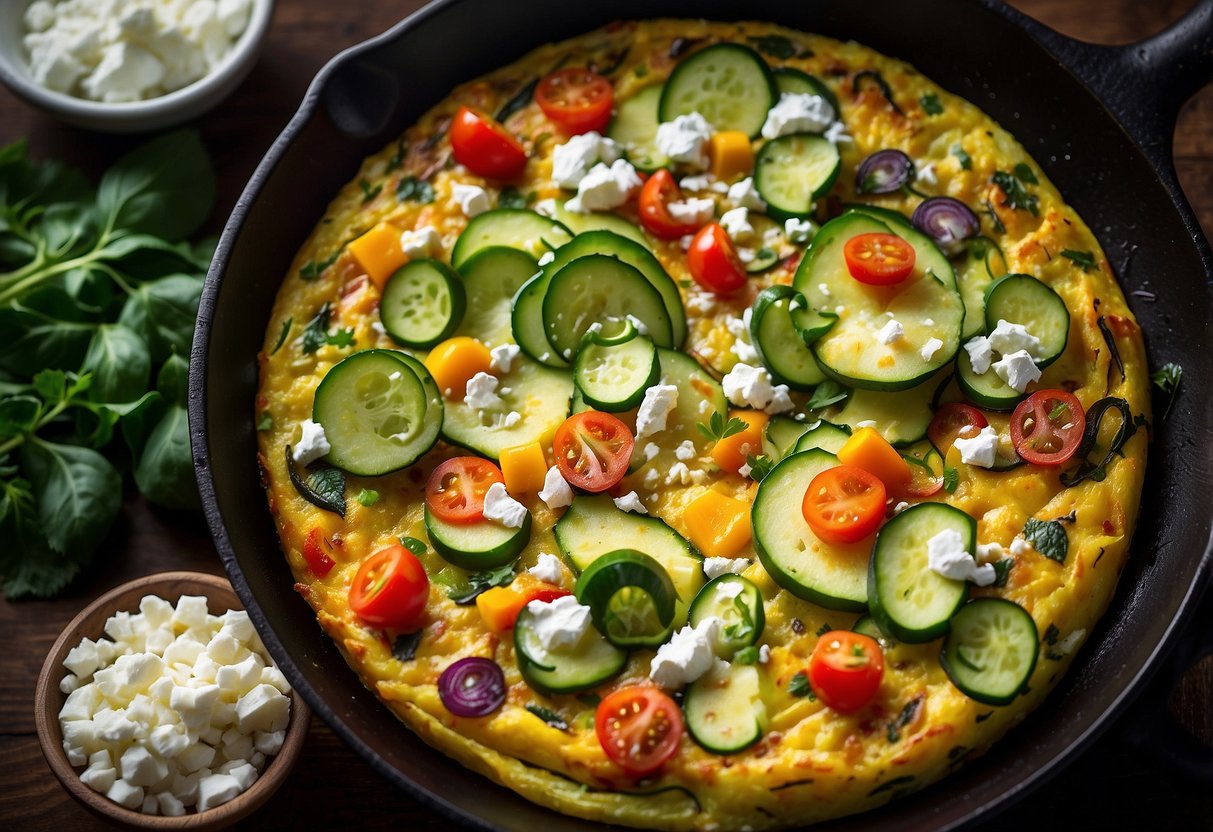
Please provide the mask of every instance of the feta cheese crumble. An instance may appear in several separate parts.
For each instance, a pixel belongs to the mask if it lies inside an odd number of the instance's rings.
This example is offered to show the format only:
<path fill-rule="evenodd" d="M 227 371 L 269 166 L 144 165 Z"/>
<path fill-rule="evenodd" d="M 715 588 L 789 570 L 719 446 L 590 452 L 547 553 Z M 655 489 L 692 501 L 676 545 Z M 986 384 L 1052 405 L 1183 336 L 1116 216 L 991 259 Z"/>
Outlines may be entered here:
<path fill-rule="evenodd" d="M 451 199 L 468 218 L 472 218 L 491 209 L 492 205 L 490 197 L 487 191 L 479 186 L 460 183 L 454 183 L 451 187 Z"/>
<path fill-rule="evenodd" d="M 412 260 L 430 257 L 441 250 L 441 238 L 437 230 L 430 224 L 417 229 L 402 232 L 400 241 L 403 252 Z"/>
<path fill-rule="evenodd" d="M 561 473 L 558 467 L 552 466 L 548 470 L 545 476 L 544 486 L 536 495 L 552 510 L 569 506 L 573 498 L 573 491 Z"/>
<path fill-rule="evenodd" d="M 716 182 L 716 178 L 710 173 L 705 173 L 692 176 L 687 176 L 680 180 L 679 185 L 682 190 L 687 191 L 702 191 L 707 190 Z"/>
<path fill-rule="evenodd" d="M 710 198 L 700 198 L 692 197 L 681 201 L 669 202 L 666 207 L 672 218 L 680 223 L 703 225 L 711 221 L 715 214 L 715 202 Z"/>
<path fill-rule="evenodd" d="M 954 529 L 944 529 L 928 540 L 928 568 L 945 578 L 970 581 L 979 586 L 987 586 L 993 583 L 996 578 L 996 572 L 991 564 L 978 565 L 975 559 L 967 552 L 961 534 Z"/>
<path fill-rule="evenodd" d="M 746 177 L 730 186 L 727 195 L 737 206 L 761 212 L 767 210 L 767 204 L 758 192 L 756 188 L 752 177 Z"/>
<path fill-rule="evenodd" d="M 526 507 L 517 501 L 508 494 L 503 483 L 499 482 L 494 482 L 485 493 L 483 515 L 486 519 L 497 522 L 508 528 L 521 528 L 527 519 L 528 513 Z"/>
<path fill-rule="evenodd" d="M 999 438 L 997 431 L 992 427 L 986 425 L 976 436 L 969 438 L 960 437 L 955 440 L 954 445 L 961 455 L 962 463 L 988 468 L 994 466 Z"/>
<path fill-rule="evenodd" d="M 510 372 L 514 361 L 520 353 L 520 346 L 506 343 L 493 347 L 490 351 L 490 369 L 495 373 L 505 374 Z"/>
<path fill-rule="evenodd" d="M 637 492 L 633 490 L 613 500 L 616 507 L 623 511 L 641 514 L 648 514 L 647 510 L 642 503 Z"/>
<path fill-rule="evenodd" d="M 552 178 L 560 187 L 571 190 L 576 190 L 580 182 L 598 162 L 611 164 L 623 155 L 617 143 L 595 131 L 582 134 L 573 136 L 565 143 L 557 146 L 553 149 L 552 164 Z"/>
<path fill-rule="evenodd" d="M 1004 355 L 1021 350 L 1025 350 L 1034 355 L 1039 353 L 1041 345 L 1039 339 L 1031 334 L 1023 325 L 1010 323 L 1004 320 L 1000 319 L 992 332 L 987 336 L 992 349 Z"/>
<path fill-rule="evenodd" d="M 720 217 L 719 222 L 731 239 L 737 242 L 744 242 L 754 237 L 754 229 L 748 218 L 749 208 L 739 207 L 727 211 Z"/>
<path fill-rule="evenodd" d="M 309 418 L 301 424 L 301 437 L 292 450 L 292 457 L 295 463 L 306 467 L 331 452 L 331 446 L 325 434 L 323 426 Z"/>
<path fill-rule="evenodd" d="M 903 325 L 898 321 L 894 319 L 889 319 L 878 332 L 877 336 L 879 341 L 885 345 L 890 345 L 904 338 L 905 331 Z"/>
<path fill-rule="evenodd" d="M 528 569 L 528 573 L 545 582 L 559 585 L 563 579 L 563 569 L 559 558 L 549 553 L 540 553 L 537 560 L 536 564 Z"/>
<path fill-rule="evenodd" d="M 578 195 L 564 204 L 567 210 L 577 213 L 588 213 L 594 211 L 607 211 L 622 206 L 641 187 L 642 183 L 634 167 L 624 159 L 616 159 L 609 167 L 603 163 L 596 164 L 578 184 Z"/>
<path fill-rule="evenodd" d="M 698 455 L 693 441 L 689 439 L 683 441 L 680 445 L 676 447 L 674 452 L 677 460 L 686 462 L 693 459 Z"/>
<path fill-rule="evenodd" d="M 704 558 L 703 567 L 705 576 L 710 580 L 725 574 L 739 574 L 745 571 L 750 564 L 750 560 L 743 558 L 737 558 L 712 556 Z"/>
<path fill-rule="evenodd" d="M 761 132 L 763 138 L 774 139 L 791 133 L 820 133 L 830 127 L 836 117 L 833 108 L 824 97 L 808 93 L 781 93 L 779 101 L 769 111 Z"/>
<path fill-rule="evenodd" d="M 940 339 L 932 337 L 924 344 L 920 350 L 920 354 L 923 360 L 929 362 L 937 351 L 943 347 L 943 343 Z"/>
<path fill-rule="evenodd" d="M 1041 372 L 1027 349 L 1023 349 L 1007 354 L 992 364 L 995 373 L 1011 387 L 1019 392 L 1024 392 L 1029 383 L 1039 380 Z"/>
<path fill-rule="evenodd" d="M 578 645 L 588 630 L 591 622 L 591 607 L 580 604 L 574 595 L 566 595 L 546 603 L 538 600 L 529 602 L 526 608 L 531 614 L 531 631 L 544 652 L 573 648 Z"/>
<path fill-rule="evenodd" d="M 790 397 L 787 385 L 772 385 L 772 379 L 765 367 L 754 366 L 739 361 L 722 380 L 723 390 L 729 401 L 738 406 L 762 410 L 774 414 L 788 411 L 794 407 Z"/>
<path fill-rule="evenodd" d="M 677 116 L 673 121 L 661 123 L 656 132 L 655 143 L 657 150 L 672 162 L 681 163 L 700 170 L 708 168 L 709 162 L 707 146 L 714 132 L 713 128 L 700 113 L 694 112 L 689 114 Z"/>
<path fill-rule="evenodd" d="M 979 375 L 989 371 L 993 358 L 993 351 L 989 339 L 984 336 L 976 336 L 963 344 L 968 355 L 974 372 Z"/>
<path fill-rule="evenodd" d="M 465 385 L 465 403 L 470 407 L 477 410 L 493 410 L 499 408 L 503 405 L 503 399 L 497 394 L 498 382 L 497 376 L 481 371 L 472 376 Z"/>
<path fill-rule="evenodd" d="M 712 616 L 704 619 L 694 627 L 687 626 L 678 631 L 668 642 L 660 646 L 651 662 L 649 677 L 660 686 L 667 689 L 677 689 L 696 680 L 711 669 L 716 659 L 714 649 L 722 624 L 721 618 Z"/>
<path fill-rule="evenodd" d="M 662 431 L 666 428 L 669 414 L 677 404 L 679 393 L 677 386 L 657 384 L 647 389 L 637 412 L 636 423 L 636 438 L 641 439 Z"/>
<path fill-rule="evenodd" d="M 786 220 L 784 224 L 785 233 L 790 241 L 795 244 L 804 244 L 808 242 L 812 235 L 813 231 L 813 223 L 806 219 L 800 219 L 793 217 Z"/>

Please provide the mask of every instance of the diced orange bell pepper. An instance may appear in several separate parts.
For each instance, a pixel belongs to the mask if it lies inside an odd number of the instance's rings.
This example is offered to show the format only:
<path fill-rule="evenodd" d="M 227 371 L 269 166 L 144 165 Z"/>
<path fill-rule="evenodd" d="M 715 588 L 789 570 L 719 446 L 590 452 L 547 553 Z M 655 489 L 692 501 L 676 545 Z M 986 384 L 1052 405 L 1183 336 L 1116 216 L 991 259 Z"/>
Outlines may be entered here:
<path fill-rule="evenodd" d="M 691 502 L 685 509 L 684 518 L 691 540 L 706 557 L 732 557 L 739 553 L 751 540 L 752 530 L 749 503 L 726 495 L 714 490 L 708 490 Z"/>
<path fill-rule="evenodd" d="M 736 473 L 747 461 L 747 455 L 759 456 L 762 452 L 762 434 L 768 420 L 768 415 L 760 411 L 748 410 L 731 410 L 728 419 L 738 418 L 746 423 L 746 429 L 717 441 L 711 451 L 712 458 L 722 470 Z"/>
<path fill-rule="evenodd" d="M 359 265 L 381 291 L 390 276 L 408 261 L 408 257 L 404 252 L 401 245 L 401 229 L 387 222 L 381 222 L 350 243 L 348 248 Z"/>
<path fill-rule="evenodd" d="M 713 135 L 709 144 L 710 172 L 719 180 L 728 181 L 738 176 L 750 173 L 754 167 L 754 153 L 749 136 L 741 131 L 721 131 Z"/>
<path fill-rule="evenodd" d="M 837 456 L 840 463 L 856 466 L 878 477 L 891 494 L 902 494 L 913 476 L 909 465 L 881 434 L 872 427 L 864 427 L 853 434 L 838 451 Z"/>
<path fill-rule="evenodd" d="M 535 493 L 543 488 L 548 467 L 539 441 L 526 444 L 505 449 L 501 452 L 499 461 L 506 489 L 510 494 Z"/>
<path fill-rule="evenodd" d="M 524 572 L 516 579 L 514 584 L 508 587 L 494 587 L 478 595 L 475 602 L 487 627 L 497 632 L 503 632 L 514 627 L 518 616 L 528 603 L 535 600 L 549 602 L 559 597 L 572 594 L 566 590 L 538 580 Z"/>
<path fill-rule="evenodd" d="M 479 372 L 489 372 L 491 364 L 491 353 L 479 340 L 465 336 L 459 336 L 440 343 L 431 350 L 424 363 L 445 396 L 455 400 L 462 400 L 465 394 L 467 382 Z"/>

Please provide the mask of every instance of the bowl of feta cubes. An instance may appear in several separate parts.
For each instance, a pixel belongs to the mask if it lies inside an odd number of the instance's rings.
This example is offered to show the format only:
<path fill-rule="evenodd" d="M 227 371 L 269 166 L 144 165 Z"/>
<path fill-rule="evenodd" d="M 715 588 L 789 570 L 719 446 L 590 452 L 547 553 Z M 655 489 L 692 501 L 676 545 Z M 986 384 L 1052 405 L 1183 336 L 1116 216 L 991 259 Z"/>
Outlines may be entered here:
<path fill-rule="evenodd" d="M 212 108 L 234 91 L 254 66 L 272 15 L 274 0 L 15 0 L 0 4 L 0 80 L 21 98 L 72 125 L 107 132 L 136 132 L 154 130 L 185 122 Z"/>
<path fill-rule="evenodd" d="M 63 786 L 88 809 L 109 820 L 145 829 L 221 829 L 248 815 L 269 798 L 290 772 L 301 753 L 311 714 L 269 656 L 231 586 L 222 578 L 201 573 L 171 572 L 141 578 L 113 589 L 83 610 L 62 632 L 44 662 L 36 691 L 36 725 L 44 757 Z"/>

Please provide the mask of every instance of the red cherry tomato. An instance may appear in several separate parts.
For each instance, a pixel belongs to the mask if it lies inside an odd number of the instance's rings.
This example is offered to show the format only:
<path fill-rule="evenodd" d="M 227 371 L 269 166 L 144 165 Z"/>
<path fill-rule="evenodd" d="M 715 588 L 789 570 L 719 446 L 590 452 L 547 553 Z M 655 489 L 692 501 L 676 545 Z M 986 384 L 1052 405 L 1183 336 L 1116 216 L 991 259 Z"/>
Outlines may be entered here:
<path fill-rule="evenodd" d="M 864 233 L 851 238 L 844 244 L 844 257 L 849 272 L 856 281 L 871 285 L 892 285 L 900 282 L 910 275 L 914 268 L 916 253 L 910 244 L 897 235 L 880 233 Z"/>
<path fill-rule="evenodd" d="M 963 403 L 952 402 L 941 405 L 928 427 L 928 437 L 931 443 L 944 458 L 958 438 L 971 438 L 988 425 L 988 421 L 981 411 L 974 407 Z"/>
<path fill-rule="evenodd" d="M 814 533 L 826 543 L 854 543 L 864 539 L 876 531 L 884 518 L 887 493 L 882 481 L 864 469 L 851 465 L 841 465 L 821 472 L 813 479 L 805 493 L 802 504 L 802 514 Z"/>
<path fill-rule="evenodd" d="M 450 128 L 450 139 L 455 160 L 476 175 L 497 179 L 508 179 L 522 172 L 527 160 L 523 146 L 497 122 L 465 106 L 461 106 L 454 116 Z"/>
<path fill-rule="evenodd" d="M 746 284 L 747 273 L 727 232 L 719 223 L 711 223 L 700 230 L 695 236 L 687 253 L 688 268 L 696 282 L 709 291 L 724 295 L 735 292 Z"/>
<path fill-rule="evenodd" d="M 533 98 L 548 118 L 570 134 L 577 134 L 592 131 L 604 131 L 610 118 L 613 101 L 613 88 L 609 80 L 585 68 L 577 67 L 561 69 L 546 76 L 536 88 Z"/>
<path fill-rule="evenodd" d="M 646 181 L 640 193 L 638 204 L 639 217 L 642 225 L 651 233 L 663 239 L 674 239 L 697 232 L 699 225 L 680 221 L 673 217 L 667 207 L 670 203 L 683 201 L 683 195 L 669 170 L 662 168 L 653 173 Z"/>
<path fill-rule="evenodd" d="M 556 464 L 566 481 L 577 488 L 594 493 L 605 491 L 618 483 L 626 473 L 634 446 L 634 437 L 626 425 L 613 415 L 591 410 L 576 414 L 567 419 L 556 431 L 553 442 L 553 450 Z"/>
<path fill-rule="evenodd" d="M 910 482 L 901 489 L 903 496 L 915 498 L 925 498 L 933 495 L 943 488 L 944 481 L 942 476 L 937 476 L 931 468 L 916 464 L 910 464 L 911 474 Z"/>
<path fill-rule="evenodd" d="M 671 697 L 654 687 L 635 685 L 622 688 L 607 696 L 597 707 L 595 725 L 599 741 L 608 758 L 630 774 L 640 776 L 654 772 L 675 754 L 684 731 L 684 725 L 681 710 Z"/>
<path fill-rule="evenodd" d="M 1011 439 L 1018 455 L 1029 463 L 1045 466 L 1056 466 L 1068 461 L 1076 452 L 1085 430 L 1085 415 L 1081 404 L 1075 396 L 1063 390 L 1047 389 L 1036 391 L 1016 406 L 1010 422 Z"/>
<path fill-rule="evenodd" d="M 328 553 L 332 546 L 331 542 L 326 539 L 320 527 L 313 527 L 306 537 L 303 549 L 303 555 L 311 572 L 319 578 L 325 578 L 336 563 Z"/>
<path fill-rule="evenodd" d="M 820 637 L 811 655 L 808 673 L 811 687 L 824 704 L 841 713 L 849 713 L 863 708 L 874 699 L 882 681 L 884 670 L 883 653 L 877 641 L 867 636 L 849 631 L 835 630 L 826 633 Z"/>
<path fill-rule="evenodd" d="M 349 602 L 351 610 L 366 623 L 372 626 L 411 632 L 419 629 L 424 619 L 425 605 L 428 595 L 429 582 L 424 568 L 416 556 L 403 546 L 392 546 L 374 553 L 361 564 L 349 589 Z"/>
<path fill-rule="evenodd" d="M 460 524 L 476 522 L 483 517 L 484 499 L 486 492 L 493 483 L 504 483 L 503 476 L 499 468 L 488 461 L 478 457 L 459 457 L 445 460 L 431 474 L 426 485 L 426 505 L 443 522 Z"/>

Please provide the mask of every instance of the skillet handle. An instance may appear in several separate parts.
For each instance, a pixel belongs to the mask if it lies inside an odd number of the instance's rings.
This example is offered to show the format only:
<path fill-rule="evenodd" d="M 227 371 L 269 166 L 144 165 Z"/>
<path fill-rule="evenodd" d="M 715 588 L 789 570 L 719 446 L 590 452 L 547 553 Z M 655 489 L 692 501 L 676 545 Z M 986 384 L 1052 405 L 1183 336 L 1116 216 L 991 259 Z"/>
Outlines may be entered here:
<path fill-rule="evenodd" d="M 1194 8 L 1172 26 L 1146 40 L 1122 46 L 1104 46 L 1078 41 L 1042 26 L 1037 34 L 1054 55 L 1103 100 L 1160 171 L 1172 171 L 1172 137 L 1180 109 L 1191 96 L 1213 80 L 1213 0 L 1198 0 Z"/>

